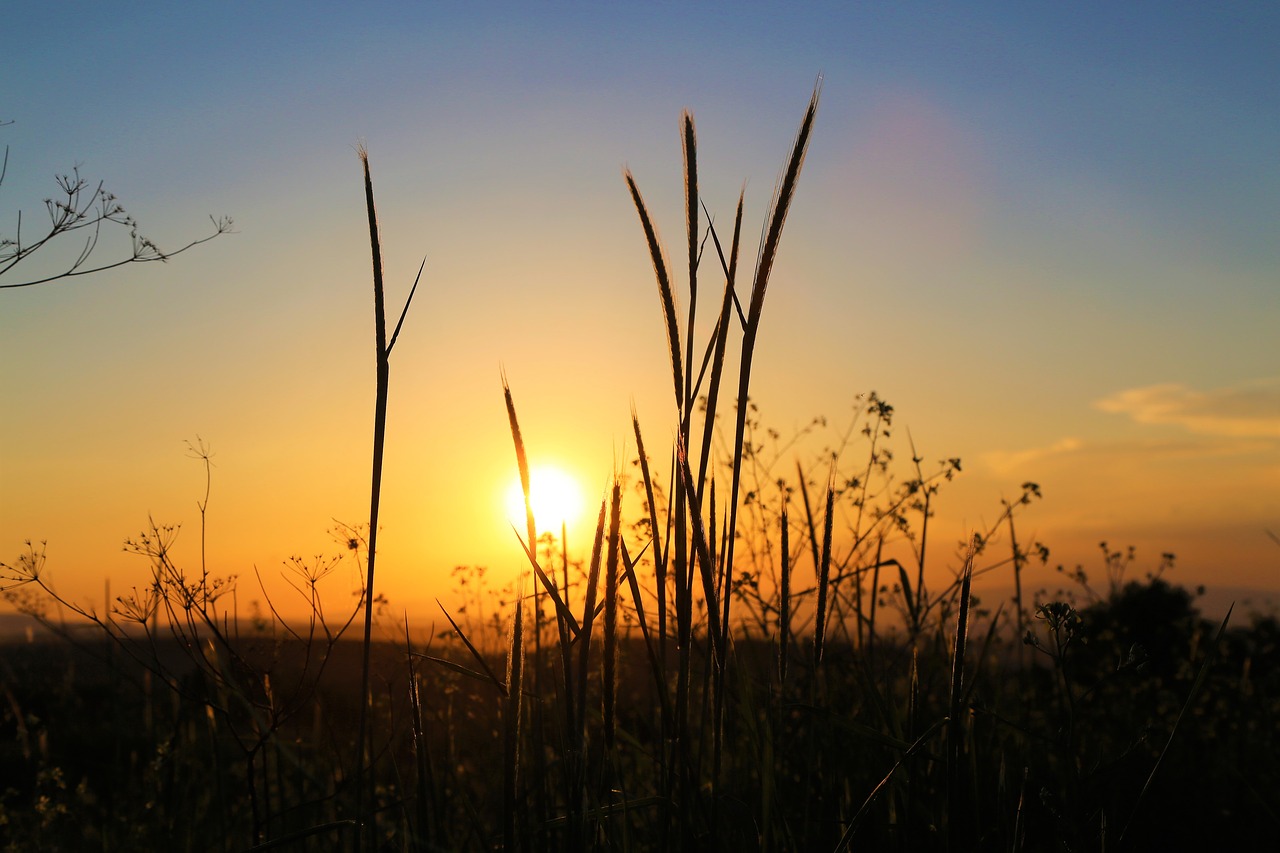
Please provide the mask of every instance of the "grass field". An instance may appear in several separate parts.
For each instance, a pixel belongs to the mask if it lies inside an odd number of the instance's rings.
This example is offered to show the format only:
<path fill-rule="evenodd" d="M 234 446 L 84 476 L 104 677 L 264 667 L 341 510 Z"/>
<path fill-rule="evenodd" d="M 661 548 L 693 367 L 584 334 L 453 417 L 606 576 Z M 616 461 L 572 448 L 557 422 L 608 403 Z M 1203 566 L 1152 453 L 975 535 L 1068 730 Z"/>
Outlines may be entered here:
<path fill-rule="evenodd" d="M 1273 617 L 1224 631 L 1198 617 L 1187 592 L 1157 581 L 1132 583 L 1105 600 L 1075 611 L 1050 607 L 1028 622 L 1037 646 L 1015 644 L 985 616 L 972 621 L 959 697 L 953 697 L 955 630 L 942 623 L 911 639 L 898 632 L 858 647 L 832 642 L 815 667 L 809 642 L 795 642 L 785 682 L 779 676 L 779 644 L 758 638 L 736 642 L 724 668 L 724 704 L 715 707 L 716 666 L 705 635 L 690 645 L 684 740 L 673 737 L 675 685 L 657 679 L 654 668 L 679 671 L 681 649 L 656 662 L 634 630 L 616 644 L 612 683 L 606 683 L 602 643 L 594 644 L 580 696 L 566 696 L 556 624 L 544 613 L 542 636 L 526 633 L 523 687 L 514 761 L 504 736 L 512 724 L 510 696 L 456 640 L 438 639 L 426 653 L 449 663 L 409 656 L 404 645 L 380 643 L 373 650 L 378 849 L 494 849 L 509 830 L 524 849 L 1143 849 L 1264 848 L 1276 830 L 1279 745 L 1274 721 L 1280 710 L 1280 626 Z M 115 643 L 97 639 L 9 644 L 3 649 L 3 819 L 7 850 L 132 849 L 241 850 L 269 840 L 297 839 L 273 849 L 351 849 L 359 841 L 346 804 L 353 771 L 361 643 L 337 643 L 322 677 L 310 683 L 303 642 L 246 631 L 236 645 L 244 665 L 232 683 L 244 694 L 239 705 L 171 639 L 145 647 L 156 656 L 134 661 Z M 493 673 L 504 673 L 504 654 L 484 656 Z"/>

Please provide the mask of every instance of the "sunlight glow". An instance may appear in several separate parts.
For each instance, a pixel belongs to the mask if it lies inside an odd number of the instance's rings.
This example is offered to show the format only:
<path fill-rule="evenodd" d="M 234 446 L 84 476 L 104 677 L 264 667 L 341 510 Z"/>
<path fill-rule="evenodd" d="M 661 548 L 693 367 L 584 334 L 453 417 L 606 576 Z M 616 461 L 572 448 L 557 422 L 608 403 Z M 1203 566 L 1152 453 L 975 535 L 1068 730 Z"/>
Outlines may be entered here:
<path fill-rule="evenodd" d="M 578 483 L 561 468 L 549 465 L 532 468 L 530 475 L 530 500 L 539 532 L 551 532 L 559 537 L 562 524 L 572 527 L 581 515 L 583 507 L 582 493 Z M 526 527 L 524 497 L 518 474 L 507 489 L 504 503 L 509 520 L 523 536 Z"/>

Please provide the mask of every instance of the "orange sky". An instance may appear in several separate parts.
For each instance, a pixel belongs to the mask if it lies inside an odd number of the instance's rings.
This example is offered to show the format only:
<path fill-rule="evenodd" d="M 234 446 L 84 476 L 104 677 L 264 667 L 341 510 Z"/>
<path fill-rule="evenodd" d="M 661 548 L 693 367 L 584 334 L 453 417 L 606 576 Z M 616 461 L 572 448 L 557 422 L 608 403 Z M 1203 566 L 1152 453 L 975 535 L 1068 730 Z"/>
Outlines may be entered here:
<path fill-rule="evenodd" d="M 780 18 L 763 8 L 729 23 L 702 11 L 553 13 L 320 9 L 303 29 L 257 11 L 170 11 L 121 30 L 120 91 L 95 83 L 87 58 L 51 70 L 45 55 L 68 31 L 45 11 L 20 15 L 7 64 L 22 83 L 0 131 L 12 152 L 0 202 L 0 234 L 34 227 L 55 174 L 76 165 L 105 181 L 162 247 L 199 235 L 208 213 L 234 215 L 238 231 L 163 265 L 126 267 L 87 280 L 0 291 L 0 392 L 10 405 L 0 425 L 0 559 L 12 563 L 26 539 L 47 540 L 48 567 L 62 592 L 88 603 L 145 581 L 145 562 L 120 550 L 148 521 L 183 524 L 177 554 L 195 563 L 203 472 L 184 444 L 201 436 L 215 451 L 207 553 L 215 572 L 239 575 L 246 601 L 256 566 L 278 596 L 283 560 L 339 550 L 325 531 L 366 518 L 374 373 L 369 265 L 356 139 L 369 146 L 394 312 L 425 254 L 424 280 L 393 356 L 379 584 L 395 606 L 426 622 L 463 563 L 514 575 L 522 558 L 503 511 L 503 494 L 515 470 L 499 375 L 508 374 L 533 461 L 558 463 L 580 479 L 589 504 L 633 457 L 632 404 L 664 470 L 672 433 L 670 378 L 652 271 L 620 169 L 632 168 L 674 258 L 682 257 L 679 110 L 691 107 L 698 122 L 704 202 L 724 229 L 746 179 L 748 255 L 817 71 L 826 80 L 814 138 L 765 308 L 753 391 L 764 421 L 788 435 L 818 414 L 843 427 L 857 395 L 874 389 L 897 408 L 897 442 L 910 433 L 925 460 L 960 456 L 964 473 L 939 498 L 934 566 L 947 570 L 955 543 L 992 521 L 1027 479 L 1044 489 L 1018 528 L 1050 545 L 1053 563 L 1096 565 L 1097 541 L 1137 546 L 1140 571 L 1176 552 L 1178 582 L 1280 589 L 1280 472 L 1280 394 L 1277 111 L 1273 14 L 1248 22 L 1178 12 L 1154 22 L 1120 13 L 1096 32 L 1067 27 L 1052 14 L 825 10 Z M 124 26 L 93 13 L 76 24 L 86 34 Z"/>

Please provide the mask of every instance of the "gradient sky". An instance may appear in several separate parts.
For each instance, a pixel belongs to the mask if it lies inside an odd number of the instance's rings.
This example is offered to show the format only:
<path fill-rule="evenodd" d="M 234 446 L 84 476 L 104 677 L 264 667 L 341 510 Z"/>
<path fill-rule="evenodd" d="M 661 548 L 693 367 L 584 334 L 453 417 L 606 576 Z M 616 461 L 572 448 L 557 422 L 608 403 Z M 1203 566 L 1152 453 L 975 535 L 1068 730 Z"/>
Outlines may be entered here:
<path fill-rule="evenodd" d="M 424 280 L 393 356 L 379 584 L 394 604 L 428 620 L 455 564 L 483 564 L 513 576 L 522 559 L 501 507 L 514 464 L 499 378 L 506 369 L 534 460 L 555 460 L 580 476 L 590 501 L 633 448 L 628 414 L 633 401 L 657 447 L 671 436 L 670 378 L 652 270 L 621 171 L 632 168 L 674 258 L 681 257 L 680 111 L 691 108 L 698 123 L 702 198 L 725 224 L 746 180 L 746 232 L 753 240 L 817 75 L 824 79 L 816 131 L 765 307 L 754 391 L 764 420 L 786 433 L 822 413 L 843 425 L 857 394 L 874 389 L 891 402 L 924 458 L 962 457 L 965 471 L 938 501 L 940 571 L 954 542 L 993 519 L 1027 479 L 1045 492 L 1019 524 L 1052 548 L 1052 562 L 1097 569 L 1096 542 L 1137 546 L 1140 570 L 1176 552 L 1175 580 L 1218 588 L 1279 587 L 1280 436 L 1280 9 L 1272 3 L 1042 4 L 601 4 L 23 4 L 6 14 L 0 139 L 11 151 L 0 199 L 0 234 L 38 223 L 55 175 L 73 167 L 105 182 L 162 248 L 203 235 L 210 215 L 233 215 L 237 232 L 171 261 L 0 294 L 0 560 L 14 561 L 27 538 L 48 541 L 48 569 L 63 592 L 91 603 L 146 579 L 145 563 L 120 548 L 148 522 L 183 523 L 178 558 L 196 560 L 203 472 L 183 444 L 200 436 L 215 450 L 208 551 L 215 572 L 276 577 L 286 557 L 338 551 L 325 531 L 367 517 L 373 366 L 371 285 L 357 142 L 370 149 L 390 294 L 396 312 L 424 255 Z"/>

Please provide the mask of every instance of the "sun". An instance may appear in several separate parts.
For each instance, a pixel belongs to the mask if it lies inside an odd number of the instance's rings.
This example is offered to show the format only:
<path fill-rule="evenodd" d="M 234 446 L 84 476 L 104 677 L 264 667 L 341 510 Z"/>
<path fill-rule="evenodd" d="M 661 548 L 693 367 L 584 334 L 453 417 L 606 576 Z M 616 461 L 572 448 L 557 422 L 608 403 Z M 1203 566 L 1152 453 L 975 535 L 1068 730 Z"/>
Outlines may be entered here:
<path fill-rule="evenodd" d="M 571 527 L 578 521 L 583 509 L 583 502 L 581 490 L 576 480 L 561 468 L 553 465 L 541 465 L 530 470 L 530 499 L 538 531 L 559 534 L 563 524 Z M 523 491 L 518 474 L 507 489 L 505 503 L 508 519 L 523 536 L 526 528 L 526 517 Z"/>

